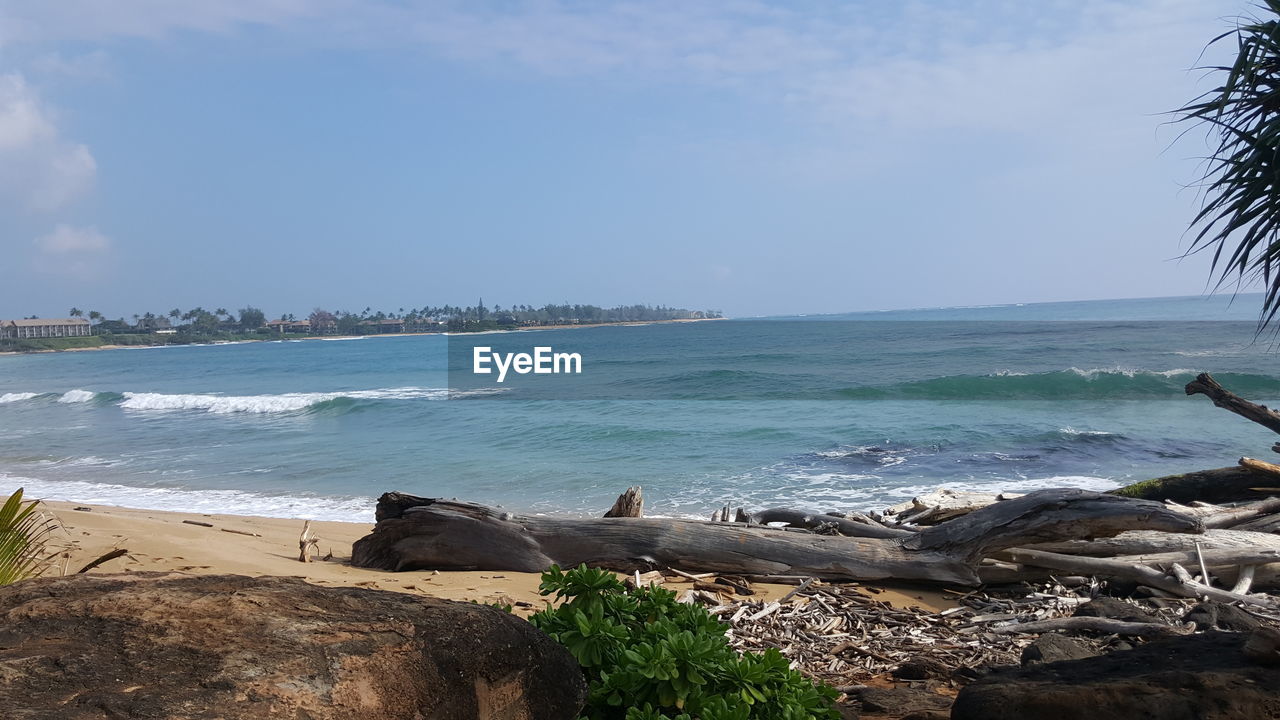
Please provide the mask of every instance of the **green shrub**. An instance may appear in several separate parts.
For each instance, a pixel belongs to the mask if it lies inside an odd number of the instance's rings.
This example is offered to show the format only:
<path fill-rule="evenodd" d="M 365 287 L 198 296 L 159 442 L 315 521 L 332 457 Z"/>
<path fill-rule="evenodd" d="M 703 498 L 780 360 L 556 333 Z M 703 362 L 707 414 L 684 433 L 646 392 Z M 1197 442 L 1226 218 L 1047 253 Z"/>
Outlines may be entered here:
<path fill-rule="evenodd" d="M 566 602 L 534 614 L 530 622 L 569 649 L 584 669 L 590 688 L 583 716 L 589 720 L 832 720 L 840 717 L 832 705 L 837 692 L 826 686 L 817 685 L 789 667 L 789 661 L 773 648 L 762 654 L 738 653 L 727 643 L 726 627 L 700 606 L 676 602 L 676 593 L 660 588 L 642 588 L 630 591 L 611 573 L 582 566 L 565 572 L 554 566 L 542 575 L 541 593 Z"/>

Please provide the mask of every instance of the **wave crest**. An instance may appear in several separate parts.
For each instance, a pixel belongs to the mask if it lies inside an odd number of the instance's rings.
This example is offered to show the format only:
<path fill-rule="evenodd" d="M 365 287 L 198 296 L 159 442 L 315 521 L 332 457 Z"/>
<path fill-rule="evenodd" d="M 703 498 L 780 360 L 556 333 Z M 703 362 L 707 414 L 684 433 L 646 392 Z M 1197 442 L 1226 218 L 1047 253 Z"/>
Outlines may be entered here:
<path fill-rule="evenodd" d="M 293 413 L 325 407 L 336 407 L 335 400 L 373 400 L 446 399 L 449 391 L 436 388 L 404 387 L 372 390 L 319 393 L 293 393 L 266 395 L 232 396 L 211 394 L 124 393 L 120 406 L 125 409 L 139 411 L 202 411 L 215 414 L 243 413 L 264 414 Z"/>
<path fill-rule="evenodd" d="M 0 404 L 5 404 L 32 399 L 39 396 L 39 393 L 29 392 L 20 392 L 18 393 L 8 393 L 0 394 Z"/>
<path fill-rule="evenodd" d="M 1065 370 L 1024 374 L 1007 370 L 987 375 L 955 375 L 907 382 L 886 386 L 867 386 L 847 388 L 837 391 L 841 396 L 853 399 L 911 398 L 941 400 L 971 400 L 1105 398 L 1181 396 L 1185 385 L 1197 375 L 1195 370 L 1180 368 L 1168 370 L 1109 368 L 1082 369 L 1073 367 Z M 1280 392 L 1280 379 L 1266 375 L 1243 373 L 1219 373 L 1218 379 L 1242 395 L 1261 395 Z"/>

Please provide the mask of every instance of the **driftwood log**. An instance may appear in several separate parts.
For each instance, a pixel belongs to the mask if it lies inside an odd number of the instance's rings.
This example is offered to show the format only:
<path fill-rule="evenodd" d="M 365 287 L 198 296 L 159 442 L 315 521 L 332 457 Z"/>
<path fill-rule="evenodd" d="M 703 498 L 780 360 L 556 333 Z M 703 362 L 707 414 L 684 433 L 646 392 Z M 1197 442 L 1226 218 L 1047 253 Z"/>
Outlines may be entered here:
<path fill-rule="evenodd" d="M 1263 497 L 1263 492 L 1256 488 L 1274 487 L 1277 483 L 1275 477 L 1241 466 L 1233 466 L 1162 477 L 1135 483 L 1109 492 L 1118 496 L 1155 500 L 1169 500 L 1180 503 L 1201 502 L 1221 502 Z"/>
<path fill-rule="evenodd" d="M 642 487 L 638 486 L 628 487 L 617 499 L 609 510 L 604 514 L 604 518 L 619 517 L 640 518 L 643 514 L 643 501 Z"/>
<path fill-rule="evenodd" d="M 1173 532 L 1202 532 L 1202 522 L 1155 503 L 1073 489 L 1044 490 L 982 508 L 957 519 L 900 537 L 849 537 L 745 524 L 663 519 L 599 518 L 577 519 L 521 516 L 470 503 L 424 498 L 393 492 L 379 498 L 376 529 L 353 545 L 352 565 L 394 571 L 422 569 L 486 570 L 539 572 L 553 564 L 564 566 L 589 565 L 625 572 L 675 566 L 687 571 L 729 573 L 740 575 L 804 575 L 830 580 L 866 580 L 895 579 L 970 585 L 979 584 L 978 566 L 983 557 L 1000 550 L 1038 543 L 1114 535 L 1126 530 L 1145 529 Z"/>
<path fill-rule="evenodd" d="M 842 535 L 853 537 L 884 538 L 906 537 L 915 533 L 907 530 L 886 527 L 860 514 L 854 514 L 855 518 L 843 517 L 827 514 L 821 514 L 786 508 L 774 508 L 746 515 L 746 523 L 758 525 L 766 525 L 772 523 L 784 523 L 789 526 L 817 531 L 821 531 L 827 528 L 837 531 Z"/>
<path fill-rule="evenodd" d="M 1202 373 L 1184 387 L 1187 395 L 1204 394 L 1218 407 L 1225 409 L 1270 429 L 1280 434 L 1280 413 L 1259 404 L 1248 401 L 1227 390 L 1207 373 Z"/>

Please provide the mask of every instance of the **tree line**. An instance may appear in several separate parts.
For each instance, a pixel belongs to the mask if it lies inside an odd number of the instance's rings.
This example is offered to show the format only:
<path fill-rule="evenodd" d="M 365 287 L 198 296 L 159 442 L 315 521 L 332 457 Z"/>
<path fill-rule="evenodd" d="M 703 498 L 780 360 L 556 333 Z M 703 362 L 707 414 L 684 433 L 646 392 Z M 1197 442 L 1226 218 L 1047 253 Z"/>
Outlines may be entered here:
<path fill-rule="evenodd" d="M 486 306 L 482 300 L 473 306 L 424 306 L 420 308 L 399 308 L 394 311 L 374 310 L 369 306 L 359 311 L 315 309 L 303 318 L 311 334 L 360 334 L 365 332 L 406 331 L 445 329 L 455 331 L 568 324 L 602 324 L 626 322 L 646 322 L 723 317 L 718 310 L 696 310 L 639 304 L 608 308 L 587 304 L 566 304 Z M 125 317 L 112 320 L 95 310 L 85 311 L 77 307 L 70 308 L 69 315 L 74 318 L 89 318 L 96 334 L 153 333 L 162 330 L 188 334 L 253 333 L 280 323 L 302 323 L 296 315 L 287 312 L 272 322 L 261 308 L 249 306 L 233 312 L 221 307 L 211 310 L 198 307 L 184 311 L 178 308 L 162 313 L 147 312 L 133 315 L 131 324 Z"/>

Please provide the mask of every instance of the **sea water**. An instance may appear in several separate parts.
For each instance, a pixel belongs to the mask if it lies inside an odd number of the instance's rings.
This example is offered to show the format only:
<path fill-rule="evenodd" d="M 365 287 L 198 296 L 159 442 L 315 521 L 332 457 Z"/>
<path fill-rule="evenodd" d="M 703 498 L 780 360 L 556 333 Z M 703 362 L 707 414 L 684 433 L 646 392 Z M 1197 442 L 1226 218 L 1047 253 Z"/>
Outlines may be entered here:
<path fill-rule="evenodd" d="M 523 512 L 598 515 L 629 485 L 643 485 L 650 515 L 705 517 L 724 504 L 754 508 L 783 505 L 827 510 L 880 508 L 937 487 L 1011 492 L 1058 485 L 1102 489 L 1160 475 L 1233 464 L 1242 455 L 1268 457 L 1275 434 L 1182 392 L 1197 372 L 1207 371 L 1240 396 L 1271 405 L 1280 400 L 1280 366 L 1274 345 L 1254 337 L 1257 297 L 1242 297 L 1230 306 L 1225 299 L 1184 298 L 945 309 L 467 335 L 375 337 L 340 341 L 298 340 L 0 357 L 0 492 L 23 486 L 32 497 L 161 509 L 370 521 L 376 496 L 388 490 L 477 501 Z M 478 344 L 516 349 L 544 346 L 582 355 L 581 373 L 553 377 L 529 376 L 495 387 L 491 378 L 470 377 L 460 357 Z"/>

